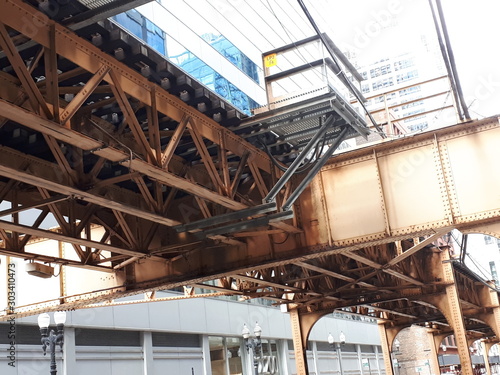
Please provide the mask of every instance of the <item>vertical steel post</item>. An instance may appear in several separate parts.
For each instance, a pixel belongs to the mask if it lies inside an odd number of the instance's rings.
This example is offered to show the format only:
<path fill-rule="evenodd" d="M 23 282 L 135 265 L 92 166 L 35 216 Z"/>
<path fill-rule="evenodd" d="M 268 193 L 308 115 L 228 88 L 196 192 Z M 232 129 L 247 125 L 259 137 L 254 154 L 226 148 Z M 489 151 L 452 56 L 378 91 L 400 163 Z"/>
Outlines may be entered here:
<path fill-rule="evenodd" d="M 486 375 L 492 375 L 491 368 L 489 361 L 489 351 L 494 344 L 495 343 L 493 343 L 486 341 L 481 341 L 481 344 L 483 353 L 483 357 L 486 371 Z"/>
<path fill-rule="evenodd" d="M 467 338 L 467 333 L 462 312 L 452 263 L 450 261 L 449 251 L 445 250 L 440 253 L 441 267 L 441 275 L 443 282 L 447 284 L 445 288 L 445 295 L 435 296 L 430 296 L 426 299 L 436 306 L 443 313 L 454 332 L 456 342 L 462 371 L 462 375 L 473 375 L 473 371 Z"/>
<path fill-rule="evenodd" d="M 306 343 L 303 338 L 303 334 L 301 324 L 299 312 L 297 309 L 290 309 L 290 317 L 292 328 L 292 336 L 293 340 L 297 375 L 308 375 L 308 369 L 306 347 Z"/>
<path fill-rule="evenodd" d="M 430 343 L 429 347 L 431 351 L 430 360 L 430 364 L 429 364 L 431 372 L 436 375 L 440 375 L 440 366 L 438 354 L 438 351 L 441 345 L 443 339 L 443 335 L 435 335 L 432 330 L 427 330 L 427 336 Z"/>
<path fill-rule="evenodd" d="M 384 362 L 385 370 L 385 375 L 395 375 L 394 372 L 392 360 L 391 355 L 392 349 L 392 344 L 396 336 L 398 331 L 394 329 L 388 329 L 384 323 L 379 322 L 378 325 L 380 336 Z"/>

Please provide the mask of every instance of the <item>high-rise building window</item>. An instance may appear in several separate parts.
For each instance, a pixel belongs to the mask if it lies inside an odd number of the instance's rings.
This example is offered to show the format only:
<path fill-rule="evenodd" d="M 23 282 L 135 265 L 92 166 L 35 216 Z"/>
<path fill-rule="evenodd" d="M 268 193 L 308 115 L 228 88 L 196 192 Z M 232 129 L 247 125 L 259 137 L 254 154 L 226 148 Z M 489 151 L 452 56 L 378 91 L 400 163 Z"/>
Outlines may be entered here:
<path fill-rule="evenodd" d="M 258 103 L 249 97 L 224 77 L 206 64 L 200 59 L 176 42 L 169 38 L 167 41 L 168 59 L 213 91 L 231 103 L 236 107 L 250 116 L 251 109 L 258 107 Z M 174 44 L 183 51 L 172 55 L 170 51 L 179 51 L 179 48 L 170 48 Z"/>
<path fill-rule="evenodd" d="M 401 60 L 394 62 L 394 70 L 397 71 L 405 69 L 411 67 L 415 65 L 415 63 L 414 59 L 410 58 L 412 59 L 407 59 Z"/>
<path fill-rule="evenodd" d="M 410 132 L 413 132 L 420 131 L 424 130 L 428 128 L 428 122 L 420 122 L 420 123 L 408 125 L 408 128 Z"/>
<path fill-rule="evenodd" d="M 165 33 L 157 26 L 137 11 L 133 9 L 123 13 L 119 14 L 113 17 L 114 20 L 135 36 L 141 39 L 158 52 L 165 55 Z"/>
<path fill-rule="evenodd" d="M 170 61 L 177 65 L 190 75 L 228 101 L 243 112 L 250 115 L 252 109 L 260 105 L 252 99 L 224 77 L 180 44 L 171 38 L 166 38 L 163 31 L 136 10 L 131 10 L 113 17 L 113 19 L 131 33 L 144 41 L 155 50 L 168 57 Z M 221 36 L 210 36 L 206 34 L 204 38 L 212 41 L 210 44 L 228 59 L 258 83 L 259 79 L 258 67 L 225 38 Z"/>
<path fill-rule="evenodd" d="M 374 82 L 372 85 L 372 89 L 375 90 L 379 90 L 383 88 L 389 87 L 394 85 L 394 82 L 392 77 L 390 77 Z"/>
<path fill-rule="evenodd" d="M 402 105 L 401 109 L 406 109 L 423 105 L 424 103 L 424 101 L 422 100 L 420 101 L 418 101 L 410 103 L 403 105 Z"/>
<path fill-rule="evenodd" d="M 379 103 L 384 102 L 385 99 L 387 101 L 394 100 L 396 96 L 396 93 L 391 93 L 386 95 L 382 95 L 380 96 L 375 98 L 374 103 Z"/>
<path fill-rule="evenodd" d="M 404 119 L 403 122 L 407 123 L 412 122 L 419 120 L 421 120 L 425 118 L 425 115 L 421 115 L 421 116 L 412 117 L 408 119 Z"/>
<path fill-rule="evenodd" d="M 370 76 L 371 78 L 375 78 L 383 75 L 391 73 L 391 66 L 390 64 L 386 64 L 372 69 L 370 69 Z"/>
<path fill-rule="evenodd" d="M 234 65 L 241 70 L 253 80 L 257 83 L 259 83 L 259 70 L 261 70 L 258 66 L 243 53 L 227 39 L 222 35 L 215 35 L 211 33 L 201 35 L 202 38 Z"/>
<path fill-rule="evenodd" d="M 421 91 L 421 86 L 419 85 L 417 86 L 416 86 L 405 89 L 399 91 L 399 95 L 400 97 L 416 93 Z"/>
<path fill-rule="evenodd" d="M 410 71 L 400 74 L 397 75 L 397 83 L 400 83 L 408 81 L 413 79 L 418 78 L 418 70 L 414 70 Z"/>

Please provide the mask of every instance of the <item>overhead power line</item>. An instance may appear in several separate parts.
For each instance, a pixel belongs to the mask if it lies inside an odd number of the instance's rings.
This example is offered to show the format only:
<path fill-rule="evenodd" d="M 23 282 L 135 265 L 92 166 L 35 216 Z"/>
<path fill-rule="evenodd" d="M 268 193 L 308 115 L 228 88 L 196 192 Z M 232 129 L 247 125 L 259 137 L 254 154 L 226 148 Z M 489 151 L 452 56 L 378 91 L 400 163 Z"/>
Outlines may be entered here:
<path fill-rule="evenodd" d="M 468 108 L 465 101 L 457 70 L 454 56 L 447 28 L 441 3 L 441 0 L 435 0 L 439 18 L 437 17 L 434 5 L 432 0 L 429 0 L 429 2 L 440 48 L 450 81 L 458 112 L 459 117 L 461 121 L 471 119 Z"/>

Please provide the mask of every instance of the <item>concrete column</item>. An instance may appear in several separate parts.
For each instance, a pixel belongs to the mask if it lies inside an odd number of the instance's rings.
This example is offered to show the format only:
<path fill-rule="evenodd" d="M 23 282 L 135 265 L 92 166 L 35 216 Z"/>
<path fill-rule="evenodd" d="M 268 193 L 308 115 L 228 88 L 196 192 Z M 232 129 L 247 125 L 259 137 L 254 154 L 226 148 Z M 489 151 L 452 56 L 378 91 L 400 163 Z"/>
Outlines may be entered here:
<path fill-rule="evenodd" d="M 317 346 L 316 342 L 312 342 L 311 344 L 311 348 L 313 357 L 314 370 L 315 374 L 319 375 L 318 360 Z"/>
<path fill-rule="evenodd" d="M 75 333 L 75 328 L 71 327 L 65 327 L 64 330 L 63 358 L 62 365 L 62 373 L 65 375 L 72 375 L 77 373 L 76 364 L 76 356 Z"/>
<path fill-rule="evenodd" d="M 379 346 L 375 346 L 375 350 L 376 366 L 376 373 L 379 375 L 381 375 L 380 360 L 380 353 L 378 347 Z"/>
<path fill-rule="evenodd" d="M 142 339 L 143 361 L 143 375 L 152 375 L 154 370 L 153 361 L 154 361 L 153 356 L 153 351 L 152 332 L 142 332 Z"/>
<path fill-rule="evenodd" d="M 289 373 L 288 362 L 289 358 L 288 347 L 288 340 L 280 340 L 278 344 L 279 356 L 280 361 L 279 362 L 279 370 L 280 374 L 287 374 Z"/>
<path fill-rule="evenodd" d="M 212 375 L 211 367 L 210 348 L 209 343 L 208 336 L 204 335 L 202 337 L 202 351 L 203 361 L 204 375 Z M 244 345 L 243 344 L 241 348 L 242 358 L 245 358 L 246 348 L 245 350 Z"/>
<path fill-rule="evenodd" d="M 356 345 L 357 360 L 358 366 L 359 371 L 360 369 L 360 374 L 362 375 L 366 375 L 364 373 L 364 368 L 362 360 L 362 356 L 361 349 L 360 345 Z"/>

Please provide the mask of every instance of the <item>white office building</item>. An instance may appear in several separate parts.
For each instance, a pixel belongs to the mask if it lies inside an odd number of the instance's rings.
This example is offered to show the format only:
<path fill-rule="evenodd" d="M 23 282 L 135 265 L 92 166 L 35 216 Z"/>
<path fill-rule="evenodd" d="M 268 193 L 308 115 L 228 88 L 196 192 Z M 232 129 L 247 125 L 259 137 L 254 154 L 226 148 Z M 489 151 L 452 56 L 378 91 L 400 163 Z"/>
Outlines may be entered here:
<path fill-rule="evenodd" d="M 118 301 L 113 305 L 102 303 L 100 307 L 68 311 L 64 331 L 64 343 L 62 352 L 58 345 L 55 350 L 58 373 L 72 375 L 97 374 L 127 374 L 158 375 L 163 374 L 212 375 L 255 375 L 255 366 L 259 375 L 286 375 L 295 373 L 294 352 L 289 314 L 263 300 L 238 301 L 236 297 L 206 298 L 186 298 L 182 291 L 157 292 L 156 298 L 170 298 L 168 301 L 144 303 L 145 296 L 141 295 Z M 351 315 L 330 314 L 315 325 L 309 339 L 308 361 L 310 374 L 381 375 L 385 374 L 377 324 L 373 320 Z M 50 347 L 47 356 L 43 355 L 40 331 L 37 324 L 37 315 L 20 319 L 0 322 L 0 374 L 5 375 L 40 375 L 49 373 L 50 362 Z M 1 267 L 0 277 L 5 280 L 13 263 L 16 271 L 12 285 L 16 304 L 23 304 L 34 296 L 49 298 L 57 293 L 59 280 L 55 278 L 42 278 L 30 275 L 24 269 L 26 261 L 0 256 Z M 253 330 L 257 321 L 262 330 L 260 348 L 247 350 L 242 334 L 245 324 L 251 330 L 249 343 L 256 340 Z M 340 345 L 340 333 L 345 335 L 345 343 L 340 346 L 327 344 L 330 332 Z M 67 267 L 66 281 L 74 279 L 79 272 Z M 39 241 L 37 245 L 46 247 L 55 242 Z M 4 302 L 9 298 L 3 289 L 0 294 Z M 50 327 L 56 329 L 53 318 Z M 81 279 L 73 281 L 82 283 Z"/>

